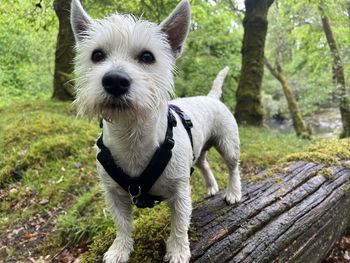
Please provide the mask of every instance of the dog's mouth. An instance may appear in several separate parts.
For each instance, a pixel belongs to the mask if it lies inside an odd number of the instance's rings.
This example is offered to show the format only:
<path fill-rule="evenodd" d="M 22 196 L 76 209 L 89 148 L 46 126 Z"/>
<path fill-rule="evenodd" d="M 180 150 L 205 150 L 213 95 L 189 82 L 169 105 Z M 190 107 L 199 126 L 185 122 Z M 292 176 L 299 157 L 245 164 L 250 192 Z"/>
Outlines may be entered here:
<path fill-rule="evenodd" d="M 122 111 L 126 110 L 130 108 L 130 102 L 128 96 L 124 95 L 118 96 L 109 95 L 106 100 L 101 104 L 102 108 L 109 110 L 115 110 Z"/>

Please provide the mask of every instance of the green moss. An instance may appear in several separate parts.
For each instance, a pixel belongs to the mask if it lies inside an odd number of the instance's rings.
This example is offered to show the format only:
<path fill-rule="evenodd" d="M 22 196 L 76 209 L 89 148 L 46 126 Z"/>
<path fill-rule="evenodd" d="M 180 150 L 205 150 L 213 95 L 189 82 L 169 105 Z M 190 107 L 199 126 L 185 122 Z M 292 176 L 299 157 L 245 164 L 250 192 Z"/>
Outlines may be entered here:
<path fill-rule="evenodd" d="M 251 176 L 246 179 L 246 181 L 251 183 L 255 183 L 259 182 L 268 178 L 274 178 L 276 183 L 280 183 L 282 182 L 280 177 L 277 177 L 278 174 L 284 174 L 288 173 L 286 170 L 280 167 L 273 167 L 266 169 L 264 172 L 257 174 Z"/>
<path fill-rule="evenodd" d="M 80 262 L 83 263 L 102 262 L 103 256 L 104 254 L 112 243 L 115 237 L 116 232 L 114 227 L 110 227 L 99 233 L 95 236 L 94 240 L 90 246 L 88 252 L 84 253 L 80 258 Z"/>
<path fill-rule="evenodd" d="M 329 155 L 325 153 L 319 152 L 301 152 L 303 153 L 292 154 L 286 157 L 283 161 L 303 161 L 312 162 L 320 164 L 324 164 L 328 166 L 335 165 L 338 163 L 338 159 L 336 157 Z"/>
<path fill-rule="evenodd" d="M 71 155 L 76 154 L 77 150 L 75 146 L 72 141 L 68 140 L 67 136 L 57 135 L 59 136 L 54 136 L 47 138 L 43 138 L 33 143 L 29 150 L 28 154 L 23 162 L 28 165 L 36 163 L 44 164 L 50 160 L 57 160 L 62 158 L 66 158 Z"/>
<path fill-rule="evenodd" d="M 310 148 L 306 151 L 289 155 L 282 159 L 282 163 L 284 162 L 297 161 L 302 161 L 313 162 L 319 164 L 323 164 L 327 166 L 331 166 L 338 165 L 340 160 L 350 160 L 350 139 L 341 139 L 343 140 L 330 141 L 326 141 L 318 143 Z"/>
<path fill-rule="evenodd" d="M 333 173 L 329 168 L 325 168 L 318 172 L 318 174 L 323 176 L 328 180 L 332 179 L 333 175 Z"/>
<path fill-rule="evenodd" d="M 17 108 L 19 111 L 26 110 L 25 114 L 16 112 L 12 112 L 12 108 L 7 109 L 5 116 L 12 116 L 11 122 L 5 122 L 3 118 L 0 118 L 0 124 L 4 123 L 0 137 L 0 144 L 5 146 L 0 148 L 0 154 L 4 157 L 0 159 L 0 186 L 22 177 L 26 170 L 32 167 L 37 167 L 44 166 L 48 161 L 53 160 L 65 159 L 69 156 L 77 154 L 83 145 L 93 145 L 98 129 L 96 124 L 96 129 L 92 129 L 93 126 L 83 120 L 78 120 L 73 116 L 66 116 L 61 113 L 50 112 L 53 102 L 51 102 L 46 110 L 44 103 L 40 110 L 35 108 L 31 111 L 27 109 L 28 104 L 18 105 Z M 65 107 L 71 108 L 69 104 L 64 104 L 58 103 L 56 108 L 61 108 L 63 112 L 67 109 Z"/>
<path fill-rule="evenodd" d="M 342 188 L 344 192 L 348 192 L 350 189 L 350 188 L 349 184 L 346 184 L 342 186 Z"/>
<path fill-rule="evenodd" d="M 53 207 L 63 204 L 66 210 L 71 203 L 72 196 L 76 197 L 87 191 L 96 180 L 94 175 L 95 171 L 95 152 L 92 147 L 99 129 L 97 123 L 90 124 L 84 120 L 77 120 L 72 112 L 70 103 L 43 102 L 19 104 L 1 108 L 4 114 L 0 115 L 0 156 L 0 184 L 1 188 L 15 189 L 16 193 L 8 194 L 4 197 L 5 201 L 0 203 L 0 216 L 1 220 L 0 231 L 29 219 L 33 214 L 50 212 Z M 43 200 L 47 200 L 44 205 L 39 203 Z"/>
<path fill-rule="evenodd" d="M 135 243 L 134 252 L 131 257 L 130 263 L 136 263 L 143 262 L 147 263 L 158 262 L 162 262 L 163 257 L 165 254 L 165 243 L 169 235 L 170 231 L 170 215 L 169 211 L 164 204 L 156 210 L 152 210 L 147 213 L 143 214 L 135 220 L 134 225 L 135 232 L 134 233 L 134 237 Z"/>
<path fill-rule="evenodd" d="M 350 170 L 350 161 L 346 162 L 345 162 L 342 164 L 346 169 Z"/>
<path fill-rule="evenodd" d="M 333 174 L 332 170 L 328 168 L 332 166 L 339 165 L 341 160 L 350 160 L 350 139 L 341 139 L 343 140 L 329 141 L 323 141 L 309 147 L 307 151 L 295 153 L 289 155 L 276 162 L 276 166 L 273 166 L 265 170 L 265 172 L 257 175 L 251 176 L 246 180 L 252 183 L 255 183 L 270 177 L 274 177 L 278 174 L 287 174 L 291 172 L 284 168 L 290 163 L 296 161 L 300 161 L 311 162 L 324 165 L 326 167 L 320 171 L 315 173 L 314 175 L 322 175 L 327 179 L 331 179 Z M 346 168 L 346 163 L 341 164 Z M 279 177 L 276 177 L 276 180 L 279 181 Z"/>
<path fill-rule="evenodd" d="M 165 243 L 170 231 L 170 217 L 169 212 L 164 203 L 152 209 L 136 210 L 139 214 L 137 218 L 133 221 L 134 229 L 133 235 L 134 241 L 134 251 L 131 255 L 129 262 L 132 263 L 146 262 L 144 263 L 162 262 L 165 252 Z M 98 262 L 102 260 L 103 255 L 112 243 L 115 237 L 115 231 L 114 227 L 110 227 L 97 235 L 90 247 L 89 251 L 82 256 L 81 263 Z"/>

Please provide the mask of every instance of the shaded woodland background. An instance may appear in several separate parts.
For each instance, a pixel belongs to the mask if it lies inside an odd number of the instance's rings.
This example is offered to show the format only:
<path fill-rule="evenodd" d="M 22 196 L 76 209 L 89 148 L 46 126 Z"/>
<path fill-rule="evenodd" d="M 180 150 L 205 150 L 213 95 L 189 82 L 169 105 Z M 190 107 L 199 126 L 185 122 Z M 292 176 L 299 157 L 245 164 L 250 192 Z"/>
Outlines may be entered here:
<path fill-rule="evenodd" d="M 93 145 L 99 131 L 97 123 L 75 118 L 75 110 L 71 105 L 74 95 L 73 49 L 74 41 L 68 21 L 70 0 L 2 0 L 0 4 L 0 235 L 0 258 L 12 262 L 28 259 L 48 261 L 71 262 L 80 256 L 83 262 L 97 262 L 112 240 L 114 228 L 104 204 L 95 174 Z M 177 96 L 206 95 L 218 71 L 228 65 L 230 70 L 224 89 L 223 100 L 234 113 L 239 123 L 242 143 L 242 175 L 246 181 L 259 171 L 274 166 L 279 159 L 325 140 L 335 140 L 340 137 L 350 137 L 350 108 L 349 99 L 350 65 L 350 1 L 322 0 L 278 0 L 216 1 L 192 0 L 192 26 L 183 56 L 177 61 L 178 73 L 175 79 Z M 164 242 L 168 229 L 168 210 L 163 204 L 153 210 L 135 210 L 136 249 L 131 262 L 158 262 L 164 252 Z M 105 0 L 83 0 L 83 4 L 93 18 L 101 18 L 113 12 L 132 13 L 159 24 L 176 5 L 178 1 L 160 0 L 139 0 L 127 1 Z M 210 154 L 211 165 L 222 188 L 226 183 L 225 166 L 216 152 Z M 205 191 L 200 175 L 196 171 L 192 179 L 194 201 L 203 198 Z"/>
<path fill-rule="evenodd" d="M 209 83 L 218 71 L 226 65 L 230 65 L 231 71 L 225 89 L 223 100 L 233 109 L 239 122 L 260 126 L 265 118 L 288 118 L 292 112 L 292 119 L 299 135 L 307 136 L 309 132 L 301 117 L 326 109 L 342 107 L 343 124 L 349 126 L 347 83 L 349 74 L 349 51 L 350 9 L 348 1 L 251 1 L 246 1 L 247 9 L 242 1 L 235 2 L 231 1 L 196 1 L 192 3 L 193 11 L 192 31 L 187 42 L 187 50 L 178 62 L 179 73 L 176 78 L 177 96 L 187 96 L 205 94 L 209 87 Z M 74 98 L 73 81 L 74 77 L 72 60 L 74 53 L 72 48 L 74 41 L 67 18 L 70 1 L 1 1 L 1 50 L 0 73 L 2 104 L 14 99 L 33 98 L 55 98 L 59 100 L 70 100 Z M 116 10 L 121 13 L 131 13 L 159 23 L 176 5 L 176 1 L 93 1 L 85 0 L 84 4 L 93 17 L 100 18 Z M 57 39 L 58 29 L 58 20 L 56 16 L 60 17 L 60 33 Z M 344 136 L 350 135 L 347 127 Z M 268 28 L 267 17 L 270 21 Z"/>

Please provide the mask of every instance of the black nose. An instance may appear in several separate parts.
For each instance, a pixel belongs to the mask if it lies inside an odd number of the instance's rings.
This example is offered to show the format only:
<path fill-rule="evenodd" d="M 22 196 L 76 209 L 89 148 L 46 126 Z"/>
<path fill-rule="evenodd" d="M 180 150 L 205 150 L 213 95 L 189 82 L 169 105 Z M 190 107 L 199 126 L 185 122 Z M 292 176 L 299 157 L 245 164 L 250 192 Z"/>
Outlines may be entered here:
<path fill-rule="evenodd" d="M 131 82 L 131 78 L 125 72 L 118 70 L 113 70 L 108 72 L 103 76 L 102 80 L 102 84 L 105 90 L 110 94 L 117 96 L 121 95 L 127 92 L 130 86 Z"/>

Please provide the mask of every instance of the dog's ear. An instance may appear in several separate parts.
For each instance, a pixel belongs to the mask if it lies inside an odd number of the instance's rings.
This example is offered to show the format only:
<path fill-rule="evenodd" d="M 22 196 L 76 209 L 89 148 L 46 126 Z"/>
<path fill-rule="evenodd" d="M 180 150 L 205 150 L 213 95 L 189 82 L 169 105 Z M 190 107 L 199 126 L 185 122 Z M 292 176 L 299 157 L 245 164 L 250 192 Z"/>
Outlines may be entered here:
<path fill-rule="evenodd" d="M 87 30 L 90 24 L 92 24 L 92 20 L 89 16 L 84 10 L 79 0 L 72 0 L 71 5 L 70 21 L 71 23 L 72 28 L 76 41 L 82 40 L 86 35 Z"/>
<path fill-rule="evenodd" d="M 191 12 L 191 8 L 188 0 L 182 0 L 173 11 L 168 18 L 167 18 L 160 24 L 162 31 L 166 33 L 168 40 L 174 54 L 175 58 L 178 58 L 181 54 L 184 42 L 188 34 L 190 28 Z"/>

